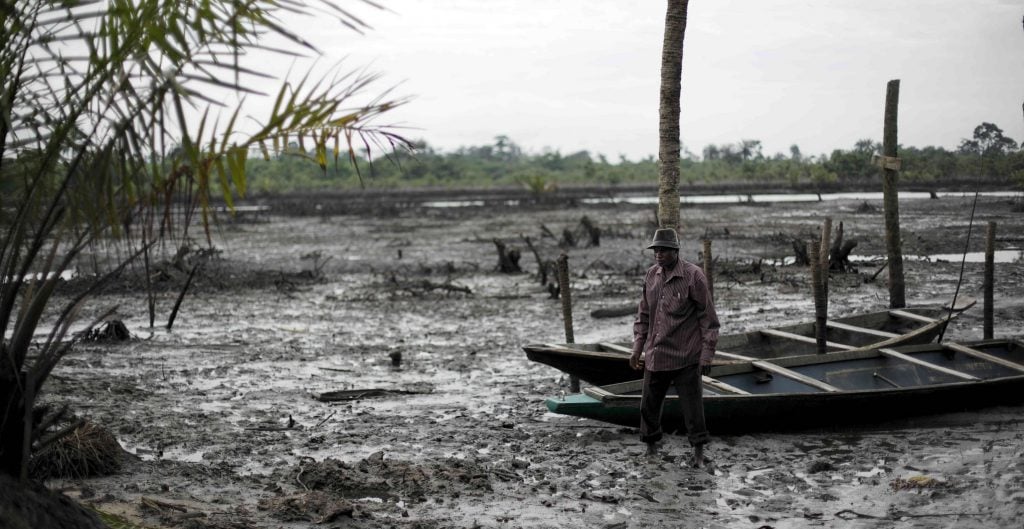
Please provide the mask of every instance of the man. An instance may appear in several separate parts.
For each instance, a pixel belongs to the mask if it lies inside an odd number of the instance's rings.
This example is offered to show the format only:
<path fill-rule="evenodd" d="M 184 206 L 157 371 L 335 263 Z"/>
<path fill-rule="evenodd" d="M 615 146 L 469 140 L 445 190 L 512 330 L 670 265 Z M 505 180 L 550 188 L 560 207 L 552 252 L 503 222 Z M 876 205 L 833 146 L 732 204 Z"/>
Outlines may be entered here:
<path fill-rule="evenodd" d="M 657 229 L 648 250 L 653 248 L 655 263 L 646 273 L 634 327 L 634 339 L 630 364 L 634 370 L 644 369 L 643 391 L 641 405 L 641 440 L 646 443 L 648 455 L 655 455 L 664 432 L 662 425 L 662 409 L 670 383 L 676 387 L 684 413 L 683 425 L 670 425 L 672 430 L 684 426 L 694 451 L 690 464 L 696 468 L 705 464 L 704 445 L 710 440 L 704 418 L 701 376 L 709 373 L 718 338 L 719 321 L 712 301 L 707 279 L 701 268 L 678 258 L 679 244 L 675 229 Z"/>

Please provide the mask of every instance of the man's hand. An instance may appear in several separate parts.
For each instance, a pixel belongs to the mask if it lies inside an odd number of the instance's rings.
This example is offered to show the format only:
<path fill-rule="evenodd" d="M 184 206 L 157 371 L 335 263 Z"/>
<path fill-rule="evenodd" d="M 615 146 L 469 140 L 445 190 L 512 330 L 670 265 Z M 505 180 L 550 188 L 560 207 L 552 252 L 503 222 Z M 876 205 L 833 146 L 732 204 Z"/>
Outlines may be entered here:
<path fill-rule="evenodd" d="M 641 356 L 642 352 L 638 351 L 633 352 L 629 360 L 630 367 L 634 370 L 641 370 L 643 366 L 643 361 L 642 363 Z"/>
<path fill-rule="evenodd" d="M 709 364 L 702 364 L 700 367 L 702 377 L 703 376 L 709 376 L 711 371 L 711 365 Z"/>

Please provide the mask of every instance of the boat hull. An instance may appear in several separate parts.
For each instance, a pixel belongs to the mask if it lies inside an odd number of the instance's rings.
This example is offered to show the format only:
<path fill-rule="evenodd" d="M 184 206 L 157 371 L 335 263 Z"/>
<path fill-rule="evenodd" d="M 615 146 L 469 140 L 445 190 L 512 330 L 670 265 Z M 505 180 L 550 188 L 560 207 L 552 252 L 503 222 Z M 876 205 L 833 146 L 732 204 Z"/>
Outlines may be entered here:
<path fill-rule="evenodd" d="M 982 361 L 972 358 L 949 359 L 958 366 L 972 365 L 984 372 L 1000 375 L 994 378 L 965 381 L 949 381 L 945 373 L 934 374 L 934 380 L 946 380 L 940 383 L 920 382 L 919 386 L 882 389 L 878 388 L 829 392 L 797 392 L 735 395 L 705 394 L 704 401 L 705 418 L 709 430 L 714 433 L 745 433 L 761 431 L 776 431 L 872 424 L 902 418 L 963 411 L 1001 405 L 1019 405 L 1024 403 L 1024 371 L 1011 371 L 1001 367 L 981 365 Z M 560 398 L 548 398 L 545 403 L 549 411 L 630 427 L 639 427 L 640 415 L 639 380 L 590 390 L 598 396 L 580 393 Z M 663 423 L 667 432 L 677 431 L 684 424 L 679 399 L 673 395 L 667 399 L 663 409 Z M 1012 350 L 1016 356 L 1006 356 L 1016 362 L 1024 358 L 1024 345 L 1019 342 L 987 341 L 974 344 L 975 348 L 986 350 Z M 935 344 L 895 349 L 913 354 L 942 352 L 942 346 Z M 852 364 L 847 370 L 851 373 L 857 372 L 856 364 Z M 921 380 L 920 374 L 914 370 L 914 376 Z"/>
<path fill-rule="evenodd" d="M 833 345 L 828 352 L 871 349 L 930 343 L 944 330 L 951 318 L 963 310 L 951 312 L 939 307 L 921 307 L 899 311 L 919 318 L 893 315 L 891 310 L 856 315 L 835 319 L 832 324 L 842 326 L 828 328 L 828 339 Z M 610 344 L 532 344 L 523 347 L 529 360 L 547 365 L 594 385 L 602 386 L 641 378 L 642 374 L 629 367 L 630 343 Z M 758 359 L 769 359 L 814 354 L 817 346 L 807 340 L 814 336 L 814 323 L 803 323 L 771 329 L 720 336 L 718 346 L 718 351 Z M 769 334 L 773 330 L 800 337 L 806 337 L 804 341 Z M 715 363 L 724 364 L 735 361 L 717 354 Z M 865 330 L 854 332 L 851 327 Z"/>

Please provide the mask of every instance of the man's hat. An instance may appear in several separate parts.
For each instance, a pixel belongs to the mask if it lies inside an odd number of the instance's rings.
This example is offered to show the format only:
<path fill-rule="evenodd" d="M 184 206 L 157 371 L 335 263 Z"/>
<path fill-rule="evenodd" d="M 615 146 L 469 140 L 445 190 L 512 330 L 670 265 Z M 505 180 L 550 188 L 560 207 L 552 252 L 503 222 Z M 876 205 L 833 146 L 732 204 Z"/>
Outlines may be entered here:
<path fill-rule="evenodd" d="M 678 250 L 679 247 L 677 235 L 675 230 L 670 228 L 662 228 L 655 231 L 651 244 L 647 248 L 649 249 L 658 247 L 669 248 Z"/>

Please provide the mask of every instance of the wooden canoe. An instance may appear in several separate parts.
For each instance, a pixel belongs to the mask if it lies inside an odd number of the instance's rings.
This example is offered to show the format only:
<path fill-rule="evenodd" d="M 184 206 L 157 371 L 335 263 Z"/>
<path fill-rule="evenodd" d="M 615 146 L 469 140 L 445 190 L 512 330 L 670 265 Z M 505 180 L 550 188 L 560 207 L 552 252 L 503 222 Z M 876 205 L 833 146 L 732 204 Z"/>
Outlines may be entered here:
<path fill-rule="evenodd" d="M 828 321 L 826 334 L 829 352 L 856 351 L 932 342 L 943 331 L 949 320 L 974 304 L 973 300 L 958 306 L 952 313 L 946 308 L 937 306 L 886 310 L 843 317 Z M 531 344 L 523 347 L 528 359 L 554 367 L 593 385 L 604 385 L 633 380 L 641 376 L 627 365 L 632 344 L 626 342 L 607 343 L 560 344 Z M 721 364 L 752 359 L 768 359 L 815 354 L 816 348 L 814 321 L 735 334 L 724 334 L 719 337 L 715 362 Z"/>
<path fill-rule="evenodd" d="M 950 343 L 917 345 L 755 361 L 713 367 L 710 376 L 704 378 L 704 410 L 709 431 L 720 433 L 730 433 L 807 428 L 826 428 L 855 424 L 863 424 L 918 415 L 953 412 L 999 405 L 1024 404 L 1024 342 L 1017 340 L 988 340 L 964 344 Z M 592 419 L 630 427 L 639 427 L 640 380 L 598 387 L 588 387 L 580 394 L 546 400 L 547 408 L 556 413 Z M 663 415 L 665 425 L 683 424 L 678 398 L 673 395 L 666 400 Z"/>

